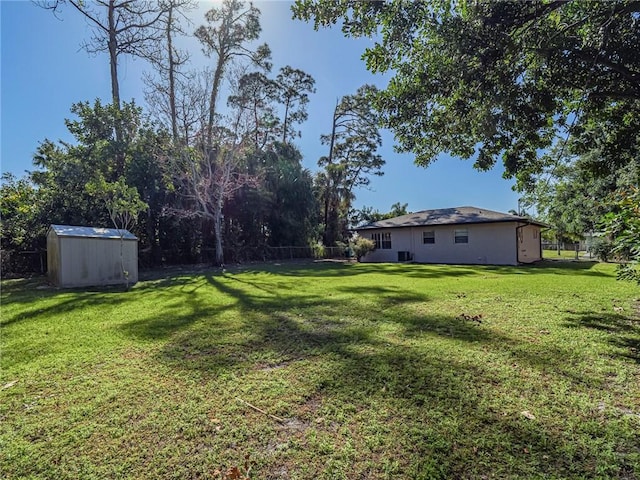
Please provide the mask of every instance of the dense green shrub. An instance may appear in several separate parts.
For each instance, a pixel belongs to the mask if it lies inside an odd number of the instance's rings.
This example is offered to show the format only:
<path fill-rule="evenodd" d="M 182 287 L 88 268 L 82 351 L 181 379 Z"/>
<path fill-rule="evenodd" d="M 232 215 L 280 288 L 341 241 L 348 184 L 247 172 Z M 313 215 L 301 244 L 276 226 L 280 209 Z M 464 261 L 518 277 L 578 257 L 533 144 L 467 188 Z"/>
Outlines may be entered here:
<path fill-rule="evenodd" d="M 317 259 L 321 259 L 325 257 L 325 247 L 320 242 L 316 243 L 311 246 L 312 250 L 313 258 Z"/>
<path fill-rule="evenodd" d="M 371 240 L 366 238 L 360 237 L 356 237 L 350 245 L 353 252 L 358 261 L 364 256 L 371 251 L 375 250 L 375 243 Z"/>
<path fill-rule="evenodd" d="M 611 242 L 605 239 L 600 238 L 595 240 L 589 248 L 590 253 L 592 253 L 599 261 L 607 262 L 611 259 L 612 255 L 612 249 L 613 247 Z"/>

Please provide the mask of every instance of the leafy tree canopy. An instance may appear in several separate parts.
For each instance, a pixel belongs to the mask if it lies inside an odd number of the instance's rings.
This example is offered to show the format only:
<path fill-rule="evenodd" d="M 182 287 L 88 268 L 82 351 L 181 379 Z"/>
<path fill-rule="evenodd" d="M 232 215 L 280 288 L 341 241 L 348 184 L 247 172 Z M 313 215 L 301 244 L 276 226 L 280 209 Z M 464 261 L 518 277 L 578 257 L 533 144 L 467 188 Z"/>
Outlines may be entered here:
<path fill-rule="evenodd" d="M 0 179 L 0 245 L 3 250 L 19 249 L 21 248 L 26 250 L 37 248 L 38 244 L 38 237 L 44 237 L 46 228 L 39 215 L 41 202 L 39 198 L 37 189 L 28 178 L 19 179 L 10 173 L 4 172 Z"/>
<path fill-rule="evenodd" d="M 141 200 L 136 188 L 127 185 L 124 178 L 120 178 L 115 182 L 107 182 L 103 177 L 99 177 L 86 186 L 88 192 L 96 197 L 103 202 L 114 227 L 120 230 L 127 230 L 136 223 L 139 213 L 148 208 L 148 205 Z"/>
<path fill-rule="evenodd" d="M 604 217 L 604 225 L 606 233 L 613 239 L 613 245 L 612 252 L 624 261 L 618 268 L 618 278 L 623 280 L 634 281 L 640 284 L 640 189 L 636 187 L 629 187 L 618 192 L 613 211 Z"/>
<path fill-rule="evenodd" d="M 600 159 L 599 152 L 595 150 L 580 156 L 567 155 L 565 149 L 560 145 L 541 157 L 543 168 L 542 174 L 533 177 L 534 181 L 521 200 L 524 207 L 535 207 L 538 219 L 553 226 L 557 234 L 574 238 L 581 238 L 585 232 L 600 230 L 599 226 L 602 216 L 612 210 L 612 195 L 618 190 L 634 185 L 640 171 L 640 163 L 636 161 L 616 169 L 607 175 L 595 174 L 590 167 Z"/>
<path fill-rule="evenodd" d="M 352 225 L 357 226 L 382 220 L 393 218 L 411 213 L 407 210 L 408 204 L 406 203 L 402 204 L 398 202 L 391 206 L 391 210 L 387 213 L 382 213 L 378 210 L 372 207 L 364 206 L 359 210 L 355 211 L 351 219 Z"/>
<path fill-rule="evenodd" d="M 317 28 L 341 22 L 344 35 L 355 37 L 373 37 L 376 43 L 362 55 L 370 71 L 395 73 L 388 87 L 377 96 L 377 106 L 383 116 L 383 124 L 394 131 L 401 151 L 416 153 L 416 163 L 426 166 L 443 152 L 466 159 L 473 158 L 477 169 L 487 170 L 501 160 L 506 168 L 505 176 L 522 180 L 541 171 L 538 153 L 554 144 L 558 138 L 571 137 L 570 147 L 578 154 L 598 147 L 604 156 L 594 165 L 606 172 L 638 155 L 640 120 L 640 1 L 622 0 L 605 2 L 589 0 L 536 1 L 506 0 L 482 1 L 458 0 L 363 2 L 358 1 L 298 0 L 293 7 L 294 18 L 315 22 Z"/>

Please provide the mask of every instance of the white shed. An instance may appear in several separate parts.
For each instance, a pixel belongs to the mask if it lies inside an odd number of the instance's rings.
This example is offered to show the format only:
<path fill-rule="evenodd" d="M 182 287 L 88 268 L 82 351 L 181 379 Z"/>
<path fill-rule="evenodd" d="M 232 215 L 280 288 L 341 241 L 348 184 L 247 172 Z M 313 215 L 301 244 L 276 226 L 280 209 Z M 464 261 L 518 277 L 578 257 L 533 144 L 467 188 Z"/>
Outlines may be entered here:
<path fill-rule="evenodd" d="M 96 286 L 122 284 L 135 284 L 138 280 L 138 238 L 128 231 L 123 230 L 81 226 L 51 225 L 47 234 L 47 259 L 48 277 L 53 284 L 62 287 Z M 126 279 L 123 269 L 128 274 Z"/>

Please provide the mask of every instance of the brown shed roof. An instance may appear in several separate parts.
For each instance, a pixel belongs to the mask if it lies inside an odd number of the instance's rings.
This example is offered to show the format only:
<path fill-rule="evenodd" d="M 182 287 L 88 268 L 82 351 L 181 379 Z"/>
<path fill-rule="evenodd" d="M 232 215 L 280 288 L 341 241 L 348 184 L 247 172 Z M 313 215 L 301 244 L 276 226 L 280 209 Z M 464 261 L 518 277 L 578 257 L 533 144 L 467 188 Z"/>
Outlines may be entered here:
<path fill-rule="evenodd" d="M 358 230 L 423 226 L 449 225 L 506 222 L 520 222 L 543 226 L 547 225 L 521 216 L 498 212 L 480 208 L 468 206 L 461 207 L 429 210 L 425 210 L 367 224 L 357 228 Z"/>

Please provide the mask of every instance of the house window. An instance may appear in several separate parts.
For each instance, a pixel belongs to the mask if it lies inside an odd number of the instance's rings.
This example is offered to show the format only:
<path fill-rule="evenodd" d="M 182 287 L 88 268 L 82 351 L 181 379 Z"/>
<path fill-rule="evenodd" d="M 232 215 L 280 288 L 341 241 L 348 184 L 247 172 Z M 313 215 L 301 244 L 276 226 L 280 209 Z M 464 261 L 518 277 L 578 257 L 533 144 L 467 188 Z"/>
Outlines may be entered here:
<path fill-rule="evenodd" d="M 372 233 L 371 235 L 371 239 L 374 243 L 374 247 L 375 249 L 380 248 L 381 242 L 381 234 L 379 233 Z"/>
<path fill-rule="evenodd" d="M 534 229 L 533 232 L 533 238 L 536 239 L 538 238 L 538 233 L 537 229 Z"/>
<path fill-rule="evenodd" d="M 378 248 L 387 249 L 391 249 L 391 233 L 371 233 L 371 240 L 374 242 L 376 250 Z"/>
<path fill-rule="evenodd" d="M 382 236 L 382 249 L 391 249 L 391 233 L 383 233 Z"/>
<path fill-rule="evenodd" d="M 423 244 L 435 244 L 435 232 L 433 231 L 424 231 L 423 234 Z"/>
<path fill-rule="evenodd" d="M 468 229 L 464 228 L 466 229 L 455 229 L 454 234 L 454 243 L 459 244 L 464 244 L 468 243 Z"/>

